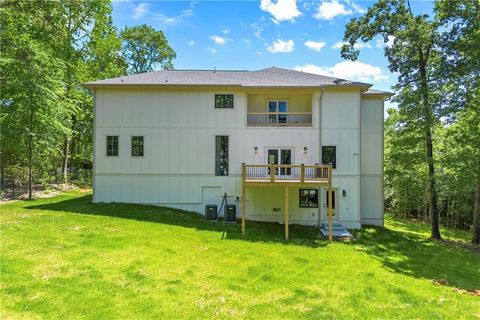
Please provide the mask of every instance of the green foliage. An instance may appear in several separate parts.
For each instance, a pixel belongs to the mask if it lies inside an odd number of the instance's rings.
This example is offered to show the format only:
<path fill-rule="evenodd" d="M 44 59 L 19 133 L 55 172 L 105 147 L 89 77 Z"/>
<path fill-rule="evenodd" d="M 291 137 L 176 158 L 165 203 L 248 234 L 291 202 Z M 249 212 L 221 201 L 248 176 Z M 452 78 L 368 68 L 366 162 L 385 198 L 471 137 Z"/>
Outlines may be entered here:
<path fill-rule="evenodd" d="M 6 179 L 15 180 L 25 179 L 24 172 L 28 173 L 28 179 L 38 184 L 51 178 L 63 166 L 65 178 L 69 167 L 74 171 L 80 169 L 91 170 L 93 157 L 92 144 L 93 106 L 92 92 L 83 87 L 82 83 L 126 74 L 128 65 L 122 54 L 122 39 L 113 24 L 111 3 L 105 0 L 25 1 L 5 0 L 0 3 L 0 41 L 2 52 L 0 63 L 2 82 L 0 101 L 1 148 L 0 163 L 2 186 Z M 144 40 L 145 48 L 152 51 L 159 50 L 161 56 L 154 54 L 150 57 L 152 66 L 160 65 L 170 69 L 175 55 L 161 32 L 152 30 Z M 139 30 L 146 30 L 144 25 Z"/>
<path fill-rule="evenodd" d="M 157 31 L 149 25 L 142 25 L 130 27 L 126 27 L 122 30 L 121 35 L 123 42 L 124 59 L 129 63 L 129 73 L 132 74 L 147 72 L 155 70 L 155 68 L 159 67 L 163 69 L 173 69 L 173 60 L 176 56 L 175 52 L 169 45 L 167 40 L 162 31 Z"/>
<path fill-rule="evenodd" d="M 427 15 L 414 15 L 407 0 L 380 0 L 368 9 L 362 17 L 353 19 L 347 24 L 344 40 L 348 43 L 342 47 L 341 55 L 345 58 L 354 60 L 358 58 L 359 51 L 354 46 L 359 41 L 369 41 L 376 37 L 382 37 L 386 43 L 390 38 L 394 38 L 393 44 L 385 47 L 385 55 L 388 59 L 390 71 L 398 73 L 398 82 L 395 88 L 398 92 L 394 100 L 399 103 L 401 132 L 409 133 L 419 138 L 423 137 L 425 146 L 424 163 L 428 168 L 428 185 L 432 238 L 441 239 L 439 227 L 434 151 L 434 130 L 439 120 L 438 104 L 435 100 L 440 97 L 434 93 L 438 86 L 435 78 L 437 65 L 440 60 L 438 50 L 439 34 L 437 21 L 432 19 Z"/>
<path fill-rule="evenodd" d="M 428 240 L 428 226 L 392 219 L 386 216 L 386 228 L 368 227 L 355 233 L 353 242 L 328 244 L 327 240 L 318 238 L 318 229 L 292 225 L 290 242 L 283 241 L 283 228 L 275 223 L 247 222 L 247 237 L 242 238 L 240 225 L 213 223 L 196 214 L 169 208 L 122 204 L 93 204 L 91 196 L 77 191 L 54 198 L 31 201 L 20 201 L 2 206 L 1 233 L 2 270 L 0 274 L 2 315 L 8 318 L 67 318 L 110 319 L 117 318 L 200 319 L 416 319 L 469 319 L 478 313 L 478 297 L 456 291 L 480 289 L 480 255 L 465 248 L 468 233 L 442 230 L 445 238 L 456 242 L 458 247 Z M 439 286 L 432 284 L 432 279 L 444 279 L 449 285 Z"/>

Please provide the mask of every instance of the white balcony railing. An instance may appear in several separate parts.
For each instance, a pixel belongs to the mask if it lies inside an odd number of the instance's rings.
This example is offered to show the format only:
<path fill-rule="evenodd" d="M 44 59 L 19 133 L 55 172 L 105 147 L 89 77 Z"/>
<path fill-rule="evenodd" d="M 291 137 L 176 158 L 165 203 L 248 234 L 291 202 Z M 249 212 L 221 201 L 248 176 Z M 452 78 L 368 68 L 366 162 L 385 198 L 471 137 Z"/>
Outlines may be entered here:
<path fill-rule="evenodd" d="M 247 113 L 247 125 L 250 126 L 312 126 L 312 112 L 263 112 L 261 113 Z"/>

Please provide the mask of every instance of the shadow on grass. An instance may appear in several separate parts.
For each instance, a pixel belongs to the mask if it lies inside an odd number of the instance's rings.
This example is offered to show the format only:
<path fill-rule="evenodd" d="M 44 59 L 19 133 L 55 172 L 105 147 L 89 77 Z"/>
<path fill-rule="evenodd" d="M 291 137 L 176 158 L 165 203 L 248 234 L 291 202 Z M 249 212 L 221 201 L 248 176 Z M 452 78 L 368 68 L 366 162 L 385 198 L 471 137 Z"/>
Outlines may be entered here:
<path fill-rule="evenodd" d="M 441 241 L 434 241 L 418 234 L 393 230 L 388 228 L 374 227 L 368 227 L 354 231 L 354 239 L 351 243 L 377 260 L 381 262 L 383 266 L 395 272 L 418 278 L 433 280 L 445 279 L 449 286 L 461 289 L 471 290 L 480 288 L 480 254 L 469 249 L 454 247 Z M 410 226 L 406 223 L 405 227 Z"/>
<path fill-rule="evenodd" d="M 480 288 L 480 254 L 433 241 L 413 232 L 405 232 L 379 227 L 367 227 L 363 229 L 354 231 L 354 240 L 347 244 L 379 261 L 386 268 L 393 272 L 430 280 L 437 279 L 446 279 L 451 287 L 470 290 Z M 87 215 L 103 216 L 179 226 L 199 230 L 218 232 L 221 239 L 269 243 L 281 243 L 287 245 L 299 245 L 314 248 L 327 246 L 327 241 L 319 238 L 319 232 L 317 228 L 294 225 L 290 226 L 290 241 L 286 242 L 284 238 L 284 227 L 275 223 L 247 222 L 247 236 L 242 238 L 240 223 L 234 224 L 224 224 L 220 222 L 210 222 L 199 214 L 180 210 L 156 206 L 125 204 L 92 203 L 91 195 L 59 201 L 52 203 L 26 206 L 27 209 L 61 211 Z M 408 223 L 401 226 L 408 228 Z M 365 266 L 367 272 L 369 266 Z"/>
<path fill-rule="evenodd" d="M 117 203 L 92 203 L 92 199 L 91 195 L 84 196 L 52 203 L 26 206 L 25 209 L 32 209 L 69 212 L 77 214 L 104 216 L 179 226 L 199 230 L 204 230 L 217 232 L 221 233 L 221 239 L 239 239 L 253 242 L 276 243 L 282 243 L 286 245 L 296 245 L 307 246 L 313 248 L 327 246 L 327 241 L 321 239 L 318 228 L 296 225 L 290 225 L 289 230 L 290 239 L 288 242 L 284 240 L 284 230 L 283 226 L 275 223 L 246 221 L 247 236 L 243 237 L 241 233 L 241 224 L 225 224 L 219 221 L 216 222 L 208 221 L 200 214 L 171 208 L 149 205 L 141 205 Z"/>

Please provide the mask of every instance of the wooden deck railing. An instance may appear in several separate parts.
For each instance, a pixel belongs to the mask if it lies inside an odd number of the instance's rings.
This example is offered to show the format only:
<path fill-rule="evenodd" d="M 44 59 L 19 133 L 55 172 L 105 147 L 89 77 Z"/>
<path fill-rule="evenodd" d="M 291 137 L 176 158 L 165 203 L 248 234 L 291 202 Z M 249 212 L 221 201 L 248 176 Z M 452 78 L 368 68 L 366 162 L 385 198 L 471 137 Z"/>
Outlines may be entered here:
<path fill-rule="evenodd" d="M 247 115 L 247 125 L 250 126 L 312 126 L 312 112 L 266 112 L 256 113 L 248 112 Z"/>
<path fill-rule="evenodd" d="M 332 173 L 332 169 L 331 165 L 265 165 L 243 164 L 242 167 L 242 181 L 247 182 L 267 182 L 269 183 L 282 182 L 313 183 L 331 183 Z"/>

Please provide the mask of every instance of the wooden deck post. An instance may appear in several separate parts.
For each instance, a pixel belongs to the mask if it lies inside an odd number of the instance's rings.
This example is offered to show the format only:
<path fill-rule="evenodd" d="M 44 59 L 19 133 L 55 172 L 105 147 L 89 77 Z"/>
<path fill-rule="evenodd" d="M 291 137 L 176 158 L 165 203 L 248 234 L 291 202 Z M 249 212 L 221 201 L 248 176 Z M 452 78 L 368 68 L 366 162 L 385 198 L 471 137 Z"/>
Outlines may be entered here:
<path fill-rule="evenodd" d="M 302 184 L 305 180 L 305 166 L 302 162 L 301 167 L 300 178 L 300 182 L 302 182 Z"/>
<path fill-rule="evenodd" d="M 242 163 L 242 236 L 245 236 L 246 232 L 246 188 L 245 184 L 246 176 L 246 167 L 245 163 Z"/>
<path fill-rule="evenodd" d="M 289 236 L 289 211 L 288 207 L 289 203 L 288 192 L 288 188 L 286 185 L 285 190 L 285 207 L 284 211 L 285 215 L 285 240 L 287 240 L 288 242 Z"/>
<path fill-rule="evenodd" d="M 329 182 L 328 189 L 328 225 L 329 231 L 328 229 L 329 235 L 328 234 L 329 239 L 329 243 L 333 241 L 332 230 L 333 219 L 332 212 L 332 168 L 333 167 L 329 166 L 328 173 L 329 177 L 328 178 Z"/>
<path fill-rule="evenodd" d="M 272 164 L 270 164 L 270 177 L 271 183 L 275 182 L 275 174 L 276 174 L 274 165 Z"/>

